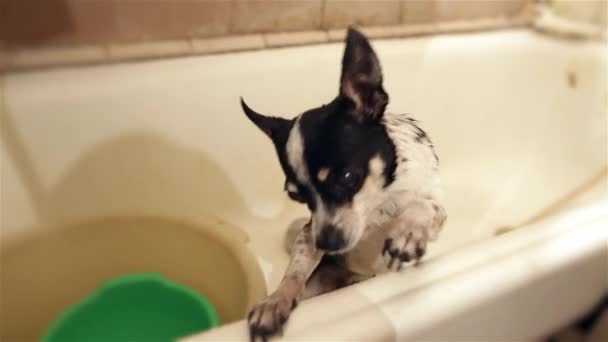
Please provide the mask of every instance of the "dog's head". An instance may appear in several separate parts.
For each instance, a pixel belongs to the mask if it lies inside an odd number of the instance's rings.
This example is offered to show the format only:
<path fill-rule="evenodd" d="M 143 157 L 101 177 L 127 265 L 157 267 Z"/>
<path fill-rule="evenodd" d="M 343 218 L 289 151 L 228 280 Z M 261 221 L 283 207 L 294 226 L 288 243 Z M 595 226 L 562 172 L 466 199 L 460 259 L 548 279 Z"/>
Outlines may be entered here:
<path fill-rule="evenodd" d="M 339 94 L 331 103 L 305 112 L 292 120 L 266 116 L 255 112 L 242 101 L 242 107 L 249 119 L 272 139 L 286 177 L 285 189 L 293 200 L 307 204 L 312 214 L 312 228 L 318 248 L 334 253 L 344 252 L 354 247 L 362 236 L 364 230 L 383 197 L 384 188 L 392 182 L 395 168 L 395 150 L 382 123 L 382 118 L 389 98 L 382 85 L 383 77 L 378 59 L 365 36 L 353 29 L 348 29 L 341 76 Z"/>

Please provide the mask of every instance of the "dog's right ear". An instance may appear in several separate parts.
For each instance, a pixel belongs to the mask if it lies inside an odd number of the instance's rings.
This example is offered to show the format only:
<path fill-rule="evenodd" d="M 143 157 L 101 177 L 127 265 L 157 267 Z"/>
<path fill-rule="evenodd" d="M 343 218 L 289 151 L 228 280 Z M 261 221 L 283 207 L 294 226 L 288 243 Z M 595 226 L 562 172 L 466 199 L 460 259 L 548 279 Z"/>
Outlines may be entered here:
<path fill-rule="evenodd" d="M 275 117 L 267 116 L 257 113 L 246 104 L 242 97 L 240 98 L 241 104 L 243 110 L 249 119 L 269 137 L 272 139 L 275 144 L 280 144 L 278 143 L 286 139 L 291 128 L 291 121 L 286 119 Z"/>
<path fill-rule="evenodd" d="M 340 84 L 340 94 L 344 97 L 350 100 L 352 105 L 351 114 L 357 121 L 362 122 L 369 120 L 377 120 L 381 118 L 388 103 L 388 96 L 383 87 L 383 79 L 381 67 L 377 56 L 371 46 L 368 40 L 363 34 L 351 27 L 347 30 L 346 44 L 342 64 L 342 72 Z"/>

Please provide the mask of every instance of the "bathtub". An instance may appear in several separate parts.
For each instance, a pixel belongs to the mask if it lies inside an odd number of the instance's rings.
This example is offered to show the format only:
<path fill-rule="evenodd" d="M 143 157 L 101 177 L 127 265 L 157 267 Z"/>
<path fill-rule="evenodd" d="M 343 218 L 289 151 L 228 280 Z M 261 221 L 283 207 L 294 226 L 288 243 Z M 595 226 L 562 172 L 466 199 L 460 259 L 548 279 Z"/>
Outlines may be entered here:
<path fill-rule="evenodd" d="M 282 339 L 327 340 L 527 340 L 541 338 L 586 312 L 608 290 L 608 191 L 605 173 L 607 162 L 606 42 L 558 40 L 525 30 L 508 30 L 497 32 L 373 41 L 385 73 L 385 87 L 391 98 L 388 111 L 412 113 L 429 132 L 437 148 L 447 199 L 448 221 L 438 241 L 430 245 L 429 254 L 421 264 L 303 302 L 293 314 Z M 282 191 L 284 179 L 270 141 L 246 119 L 239 106 L 239 95 L 259 112 L 289 117 L 331 100 L 337 90 L 343 44 L 320 45 L 120 64 L 57 69 L 4 74 L 1 79 L 2 149 L 2 228 L 0 236 L 4 250 L 23 237 L 70 231 L 75 223 L 134 216 L 144 219 L 177 220 L 192 229 L 213 226 L 211 230 L 223 236 L 226 248 L 240 255 L 233 267 L 244 274 L 241 288 L 225 287 L 225 291 L 246 291 L 237 310 L 224 314 L 220 328 L 183 338 L 184 342 L 248 339 L 243 317 L 247 308 L 276 287 L 289 260 L 282 243 L 285 230 L 295 219 L 306 216 L 306 208 L 291 202 Z M 168 256 L 179 252 L 181 243 L 168 240 L 156 247 Z M 133 240 L 133 254 L 137 254 L 139 241 Z M 3 337 L 20 337 L 18 329 Z M 196 258 L 179 261 L 198 265 Z M 104 259 L 104 246 L 96 256 Z M 27 273 L 37 273 L 35 265 Z M 40 326 L 50 318 L 40 318 Z"/>

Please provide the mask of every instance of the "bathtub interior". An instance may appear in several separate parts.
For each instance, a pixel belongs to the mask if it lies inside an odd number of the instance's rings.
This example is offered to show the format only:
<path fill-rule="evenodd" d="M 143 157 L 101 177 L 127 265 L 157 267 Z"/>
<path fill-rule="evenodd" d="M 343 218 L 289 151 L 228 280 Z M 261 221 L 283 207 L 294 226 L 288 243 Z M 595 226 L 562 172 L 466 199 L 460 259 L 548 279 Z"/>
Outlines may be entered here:
<path fill-rule="evenodd" d="M 195 221 L 202 216 L 213 216 L 229 222 L 245 234 L 271 291 L 276 286 L 288 259 L 281 242 L 285 229 L 296 218 L 306 216 L 305 208 L 291 202 L 282 191 L 284 179 L 270 142 L 243 116 L 238 103 L 241 95 L 258 112 L 290 117 L 331 100 L 337 91 L 343 44 L 322 45 L 144 62 L 9 74 L 2 76 L 2 195 L 2 240 L 8 240 L 26 231 L 50 229 L 63 223 L 123 214 L 163 216 Z M 387 111 L 412 113 L 430 134 L 439 156 L 449 218 L 440 239 L 429 248 L 429 260 L 495 235 L 498 226 L 515 225 L 578 186 L 606 166 L 606 117 L 607 105 L 605 43 L 555 40 L 523 30 L 488 33 L 373 41 L 384 71 L 386 89 L 391 99 Z M 600 182 L 585 198 L 585 203 L 607 195 L 606 182 Z"/>

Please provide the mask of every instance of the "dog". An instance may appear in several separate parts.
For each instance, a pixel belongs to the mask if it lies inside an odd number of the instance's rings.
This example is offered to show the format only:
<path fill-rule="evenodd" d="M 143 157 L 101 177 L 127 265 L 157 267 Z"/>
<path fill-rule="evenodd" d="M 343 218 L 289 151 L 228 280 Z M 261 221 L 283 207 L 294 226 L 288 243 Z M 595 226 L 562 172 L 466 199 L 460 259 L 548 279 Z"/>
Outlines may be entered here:
<path fill-rule="evenodd" d="M 272 140 L 281 166 L 286 177 L 285 190 L 291 199 L 306 204 L 312 214 L 306 224 L 293 226 L 288 230 L 286 242 L 291 258 L 284 276 L 276 290 L 249 312 L 248 319 L 251 340 L 260 339 L 264 341 L 276 334 L 280 334 L 290 314 L 300 300 L 341 288 L 388 271 L 397 271 L 409 262 L 418 262 L 426 252 L 428 242 L 436 239 L 447 217 L 442 202 L 443 196 L 439 178 L 439 161 L 429 136 L 421 129 L 417 120 L 406 114 L 385 113 L 389 98 L 383 86 L 383 76 L 379 61 L 367 38 L 351 26 L 347 31 L 338 95 L 331 103 L 307 111 L 290 120 L 256 113 L 241 97 L 241 105 L 247 117 Z"/>

